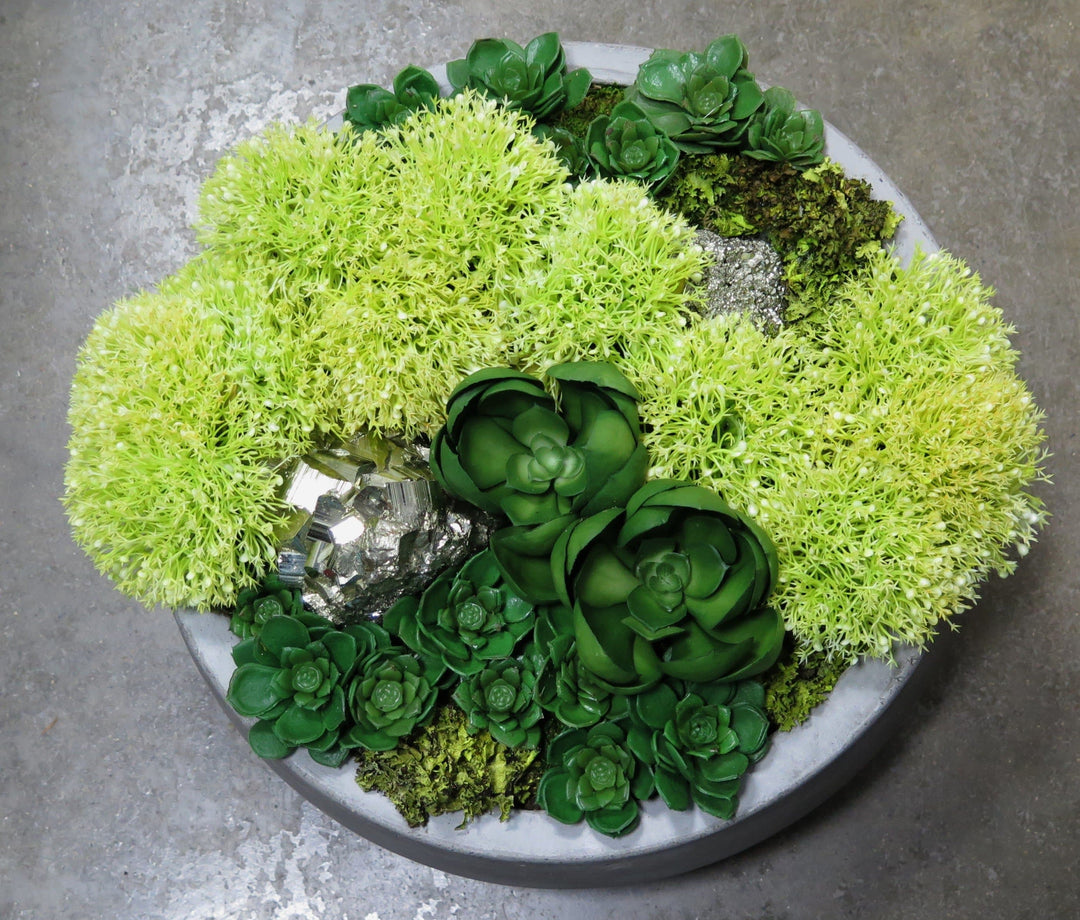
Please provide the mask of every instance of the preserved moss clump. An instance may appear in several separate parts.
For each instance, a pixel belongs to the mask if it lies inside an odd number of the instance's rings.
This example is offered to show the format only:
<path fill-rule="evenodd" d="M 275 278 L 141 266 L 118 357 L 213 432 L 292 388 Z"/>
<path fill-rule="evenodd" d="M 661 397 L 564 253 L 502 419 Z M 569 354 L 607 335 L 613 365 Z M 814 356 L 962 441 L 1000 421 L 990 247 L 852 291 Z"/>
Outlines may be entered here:
<path fill-rule="evenodd" d="M 874 199 L 868 182 L 846 177 L 840 166 L 831 161 L 801 172 L 790 165 L 756 161 L 743 156 L 719 155 L 686 158 L 660 198 L 660 204 L 679 212 L 694 223 L 727 237 L 762 235 L 783 257 L 786 279 L 792 295 L 787 314 L 789 321 L 806 315 L 823 305 L 841 281 L 863 265 L 894 234 L 900 220 L 889 202 Z"/>
<path fill-rule="evenodd" d="M 463 811 L 463 824 L 491 811 L 498 810 L 501 820 L 506 820 L 513 809 L 532 804 L 543 768 L 542 759 L 538 761 L 539 750 L 534 748 L 510 749 L 496 742 L 486 730 L 469 735 L 467 716 L 453 704 L 440 706 L 430 726 L 400 743 L 396 749 L 384 752 L 358 751 L 357 783 L 366 791 L 379 791 L 389 798 L 411 827 L 422 826 L 431 817 L 451 812 Z"/>
<path fill-rule="evenodd" d="M 697 324 L 672 359 L 657 390 L 664 396 L 641 406 L 655 475 L 695 479 L 718 490 L 776 537 L 781 573 L 773 599 L 805 653 L 818 650 L 849 661 L 862 654 L 889 658 L 895 641 L 923 648 L 938 629 L 976 601 L 980 582 L 990 573 L 1008 574 L 1028 548 L 1045 514 L 1030 486 L 1043 477 L 1041 414 L 1015 370 L 1017 357 L 1000 311 L 990 304 L 991 293 L 958 259 L 918 253 L 906 269 L 881 252 L 844 285 L 818 319 L 767 337 L 737 317 Z M 711 437 L 702 437 L 702 420 L 716 419 Z"/>
<path fill-rule="evenodd" d="M 765 691 L 765 710 L 771 724 L 777 731 L 790 731 L 806 720 L 814 708 L 827 698 L 851 663 L 846 658 L 834 657 L 823 651 L 803 653 L 789 644 L 780 661 L 762 679 Z"/>

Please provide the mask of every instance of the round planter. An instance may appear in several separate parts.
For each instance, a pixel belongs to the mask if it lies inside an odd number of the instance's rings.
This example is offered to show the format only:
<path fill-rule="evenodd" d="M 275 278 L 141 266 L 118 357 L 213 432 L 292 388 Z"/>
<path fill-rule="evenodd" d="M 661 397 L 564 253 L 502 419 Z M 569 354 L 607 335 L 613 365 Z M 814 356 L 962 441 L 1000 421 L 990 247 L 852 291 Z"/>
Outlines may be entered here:
<path fill-rule="evenodd" d="M 517 811 L 506 823 L 489 814 L 459 829 L 460 815 L 443 815 L 421 828 L 410 828 L 387 798 L 360 790 L 348 765 L 338 769 L 321 767 L 302 751 L 268 765 L 305 798 L 347 828 L 399 854 L 447 872 L 498 883 L 527 887 L 601 887 L 671 876 L 721 860 L 771 836 L 809 812 L 850 779 L 883 744 L 914 698 L 926 672 L 926 654 L 901 648 L 894 667 L 879 661 L 863 661 L 847 671 L 829 698 L 798 729 L 774 735 L 770 752 L 746 777 L 736 818 L 725 822 L 694 809 L 674 813 L 657 798 L 644 804 L 640 825 L 628 835 L 613 840 L 596 833 L 586 825 L 564 826 L 541 812 Z M 174 615 L 193 659 L 227 713 L 245 734 L 250 721 L 237 716 L 224 698 L 233 669 L 231 649 L 235 641 L 226 618 L 181 610 Z M 904 219 L 894 242 L 896 254 L 906 261 L 918 246 L 929 251 L 938 248 L 917 213 L 886 175 L 844 135 L 827 125 L 826 153 L 850 174 L 870 181 L 877 197 L 890 200 Z M 569 67 L 587 66 L 596 82 L 629 84 L 650 52 L 647 48 L 589 43 L 564 43 Z M 444 69 L 431 71 L 445 82 Z"/>

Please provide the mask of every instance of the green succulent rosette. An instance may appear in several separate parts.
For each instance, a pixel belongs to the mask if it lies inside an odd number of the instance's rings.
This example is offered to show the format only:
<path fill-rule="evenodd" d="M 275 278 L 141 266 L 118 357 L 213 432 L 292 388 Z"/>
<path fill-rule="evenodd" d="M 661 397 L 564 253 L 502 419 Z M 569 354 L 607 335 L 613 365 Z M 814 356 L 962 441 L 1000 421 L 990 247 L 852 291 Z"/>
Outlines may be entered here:
<path fill-rule="evenodd" d="M 445 490 L 489 512 L 508 516 L 512 525 L 532 527 L 571 514 L 578 516 L 622 504 L 644 480 L 648 461 L 640 436 L 636 389 L 613 366 L 598 362 L 577 362 L 550 367 L 546 375 L 557 383 L 561 402 L 560 409 L 537 378 L 509 368 L 491 368 L 469 375 L 452 393 L 447 404 L 447 421 L 434 438 L 431 451 L 431 470 Z"/>
<path fill-rule="evenodd" d="M 443 665 L 433 659 L 387 644 L 378 649 L 360 664 L 348 687 L 347 698 L 347 711 L 352 723 L 341 739 L 342 746 L 375 751 L 393 750 L 401 739 L 429 720 L 438 695 L 440 678 L 444 670 Z"/>
<path fill-rule="evenodd" d="M 764 107 L 754 116 L 747 129 L 745 146 L 742 152 L 747 156 L 758 160 L 787 163 L 801 170 L 819 164 L 824 158 L 825 133 L 823 118 L 817 110 L 796 110 L 795 95 L 780 87 L 772 87 L 764 92 Z"/>
<path fill-rule="evenodd" d="M 679 160 L 679 150 L 671 140 L 655 126 L 643 110 L 633 102 L 624 100 L 615 106 L 609 114 L 597 117 L 590 124 L 585 143 L 585 149 L 590 162 L 598 175 L 605 178 L 626 178 L 643 182 L 656 192 L 672 177 Z"/>
<path fill-rule="evenodd" d="M 535 699 L 536 665 L 537 660 L 534 652 L 529 650 L 519 658 L 506 658 L 490 662 L 481 670 L 461 680 L 451 696 L 468 718 L 468 729 L 471 734 L 486 729 L 496 741 L 511 748 L 539 747 L 543 710 Z"/>
<path fill-rule="evenodd" d="M 563 606 L 554 606 L 543 609 L 538 615 L 534 632 L 534 640 L 539 653 L 540 664 L 537 675 L 535 696 L 542 708 L 551 713 L 565 726 L 572 728 L 587 728 L 605 719 L 615 721 L 626 715 L 626 696 L 612 692 L 583 665 L 577 653 L 572 610 Z"/>
<path fill-rule="evenodd" d="M 536 37 L 523 47 L 510 40 L 486 38 L 473 42 L 464 59 L 452 61 L 447 66 L 447 78 L 456 93 L 468 87 L 500 101 L 505 107 L 526 112 L 540 122 L 565 109 L 575 107 L 584 99 L 591 83 L 591 75 L 583 68 L 567 73 L 565 54 L 557 33 L 549 32 Z"/>
<path fill-rule="evenodd" d="M 658 130 L 670 138 L 681 151 L 689 153 L 705 153 L 739 147 L 751 118 L 763 103 L 763 94 L 752 73 L 747 70 L 748 52 L 736 35 L 724 35 L 712 42 L 703 53 L 657 49 L 640 67 L 635 81 L 626 91 L 625 98 L 638 106 Z"/>
<path fill-rule="evenodd" d="M 554 147 L 557 155 L 570 174 L 570 181 L 574 182 L 589 175 L 593 169 L 586 150 L 585 139 L 563 128 L 546 124 L 537 124 L 532 131 L 533 135 L 539 139 L 549 141 Z"/>
<path fill-rule="evenodd" d="M 658 793 L 672 810 L 684 810 L 694 804 L 711 815 L 730 820 L 737 808 L 737 796 L 744 773 L 767 751 L 769 722 L 764 711 L 764 687 L 753 681 L 699 685 L 666 682 L 628 699 L 629 716 L 627 745 L 637 758 L 650 767 Z"/>
<path fill-rule="evenodd" d="M 652 795 L 655 788 L 650 768 L 637 760 L 627 745 L 626 731 L 616 722 L 604 721 L 588 729 L 571 729 L 557 736 L 548 746 L 547 759 L 550 768 L 541 778 L 537 792 L 538 803 L 550 816 L 563 823 L 574 824 L 584 819 L 595 831 L 614 837 L 627 833 L 637 825 L 640 816 L 639 803 Z"/>
<path fill-rule="evenodd" d="M 344 120 L 359 132 L 378 130 L 404 122 L 417 109 L 431 109 L 440 95 L 440 88 L 434 76 L 427 70 L 411 65 L 398 73 L 393 82 L 393 92 L 374 84 L 356 84 L 347 90 Z"/>
<path fill-rule="evenodd" d="M 674 480 L 654 480 L 633 494 L 624 511 L 613 508 L 573 524 L 560 536 L 552 552 L 552 568 L 559 597 L 573 609 L 577 653 L 584 665 L 612 690 L 635 694 L 668 678 L 702 683 L 739 680 L 764 672 L 779 656 L 784 634 L 783 618 L 771 607 L 762 606 L 778 576 L 776 550 L 762 530 L 708 489 Z"/>
<path fill-rule="evenodd" d="M 491 551 L 486 549 L 471 558 L 458 571 L 447 571 L 438 576 L 419 598 L 407 597 L 396 602 L 383 616 L 384 625 L 417 653 L 436 658 L 458 675 L 469 675 L 483 669 L 489 661 L 511 656 L 521 639 L 533 628 L 535 615 L 533 604 L 517 595 L 505 581 Z"/>
<path fill-rule="evenodd" d="M 256 585 L 243 589 L 238 593 L 236 605 L 230 617 L 230 631 L 243 640 L 259 634 L 267 620 L 274 616 L 302 617 L 304 613 L 301 591 L 288 585 L 275 573 L 269 573 Z"/>
<path fill-rule="evenodd" d="M 287 616 L 273 616 L 264 623 L 259 635 L 243 640 L 234 647 L 232 655 L 236 666 L 225 698 L 240 715 L 258 720 L 249 731 L 249 743 L 258 755 L 273 759 L 285 757 L 298 747 L 305 747 L 317 762 L 338 766 L 347 754 L 338 743 L 346 718 L 346 701 L 343 683 L 357 661 L 358 640 L 347 632 L 333 629 L 329 622 L 311 628 L 298 618 Z"/>

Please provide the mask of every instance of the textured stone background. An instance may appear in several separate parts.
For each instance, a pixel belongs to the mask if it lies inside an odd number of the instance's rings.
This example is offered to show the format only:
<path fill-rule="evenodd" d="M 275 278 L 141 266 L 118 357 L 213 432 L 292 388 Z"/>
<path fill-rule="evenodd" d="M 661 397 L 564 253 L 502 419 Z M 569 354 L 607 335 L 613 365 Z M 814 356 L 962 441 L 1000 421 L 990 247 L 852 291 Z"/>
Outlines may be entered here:
<path fill-rule="evenodd" d="M 702 0 L 458 0 L 101 2 L 5 0 L 0 4 L 0 756 L 0 918 L 351 918 L 355 920 L 440 920 L 451 917 L 554 918 L 1060 918 L 1080 915 L 1075 859 L 1080 846 L 1080 728 L 1077 441 L 1080 259 L 1077 5 L 1074 0 L 819 0 L 713 3 Z M 70 540 L 60 505 L 67 391 L 79 346 L 102 309 L 180 266 L 194 252 L 191 224 L 197 187 L 229 145 L 272 121 L 340 111 L 350 82 L 386 82 L 407 62 L 428 65 L 461 56 L 476 36 L 528 37 L 553 28 L 568 39 L 696 49 L 725 31 L 740 34 L 762 79 L 787 86 L 855 140 L 904 190 L 940 242 L 981 273 L 1016 326 L 1022 371 L 1046 412 L 1055 486 L 1043 489 L 1055 517 L 1014 578 L 987 584 L 983 601 L 936 650 L 932 685 L 899 732 L 845 790 L 781 835 L 718 865 L 648 887 L 570 892 L 510 889 L 446 875 L 391 854 L 341 829 L 293 793 L 252 756 L 196 673 L 168 611 L 147 611 L 116 593 Z"/>

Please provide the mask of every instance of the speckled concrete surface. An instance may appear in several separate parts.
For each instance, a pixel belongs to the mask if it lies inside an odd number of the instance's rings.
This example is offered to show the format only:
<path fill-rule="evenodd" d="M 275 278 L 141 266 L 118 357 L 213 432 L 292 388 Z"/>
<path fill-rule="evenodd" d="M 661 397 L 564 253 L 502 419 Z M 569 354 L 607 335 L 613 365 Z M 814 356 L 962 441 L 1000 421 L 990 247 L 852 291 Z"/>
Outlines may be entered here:
<path fill-rule="evenodd" d="M 440 920 L 451 917 L 716 918 L 1068 918 L 1080 914 L 1074 855 L 1080 850 L 1080 732 L 1077 439 L 1080 245 L 1077 6 L 1074 0 L 830 0 L 736 2 L 513 0 L 431 0 L 79 3 L 72 0 L 5 0 L 0 6 L 0 722 L 0 911 L 2 920 L 317 917 L 369 920 Z M 1016 328 L 1024 373 L 1046 413 L 1055 485 L 1043 489 L 1055 517 L 1015 577 L 987 584 L 983 601 L 940 646 L 933 684 L 900 732 L 846 790 L 790 830 L 725 863 L 645 888 L 568 892 L 510 889 L 453 877 L 404 860 L 344 831 L 298 797 L 252 756 L 198 677 L 168 611 L 147 611 L 116 593 L 70 540 L 60 505 L 67 391 L 79 345 L 102 309 L 176 268 L 195 250 L 189 226 L 198 185 L 228 146 L 274 119 L 335 112 L 349 82 L 386 82 L 405 63 L 431 64 L 462 55 L 473 38 L 487 34 L 525 39 L 552 28 L 568 39 L 690 48 L 726 31 L 742 35 L 760 77 L 789 87 L 863 147 L 905 191 L 943 246 L 964 258 L 991 284 Z"/>

